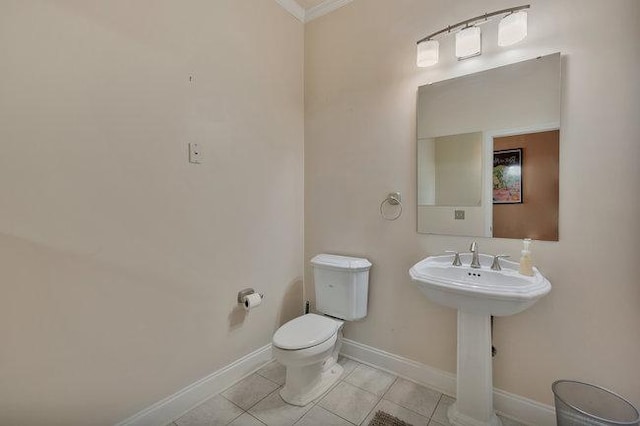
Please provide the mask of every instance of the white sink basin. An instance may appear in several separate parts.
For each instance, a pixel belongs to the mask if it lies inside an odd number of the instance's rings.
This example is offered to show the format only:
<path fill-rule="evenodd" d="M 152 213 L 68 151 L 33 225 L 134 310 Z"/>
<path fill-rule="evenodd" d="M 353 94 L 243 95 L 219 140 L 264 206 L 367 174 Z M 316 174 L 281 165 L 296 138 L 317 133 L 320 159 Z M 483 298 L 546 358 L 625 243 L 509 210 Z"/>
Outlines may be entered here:
<path fill-rule="evenodd" d="M 453 255 L 431 256 L 417 263 L 409 271 L 411 277 L 424 294 L 434 302 L 466 312 L 497 316 L 506 316 L 522 312 L 551 290 L 551 283 L 534 267 L 534 276 L 530 277 L 519 274 L 518 263 L 500 259 L 501 271 L 491 271 L 492 256 L 479 254 L 481 269 L 470 268 L 471 254 L 460 254 L 463 266 L 452 266 Z"/>
<path fill-rule="evenodd" d="M 493 408 L 493 398 L 491 344 L 492 336 L 490 316 L 503 316 L 512 315 L 526 309 L 551 290 L 550 282 L 534 267 L 534 276 L 530 277 L 519 274 L 519 265 L 515 262 L 500 260 L 501 271 L 491 270 L 492 256 L 479 254 L 480 268 L 470 268 L 472 254 L 460 254 L 462 266 L 452 266 L 454 255 L 446 255 L 429 257 L 415 264 L 409 271 L 411 278 L 426 296 L 435 302 L 458 310 L 456 402 L 449 407 L 448 414 L 449 423 L 455 426 L 502 426 Z"/>

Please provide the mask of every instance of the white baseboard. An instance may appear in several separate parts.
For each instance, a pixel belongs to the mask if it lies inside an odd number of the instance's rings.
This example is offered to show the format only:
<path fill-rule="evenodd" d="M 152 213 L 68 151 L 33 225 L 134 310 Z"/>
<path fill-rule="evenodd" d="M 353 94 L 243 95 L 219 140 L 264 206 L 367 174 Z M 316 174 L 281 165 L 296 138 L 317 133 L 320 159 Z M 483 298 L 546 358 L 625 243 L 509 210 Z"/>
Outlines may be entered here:
<path fill-rule="evenodd" d="M 237 360 L 223 368 L 203 378 L 168 397 L 152 405 L 117 424 L 116 426 L 156 426 L 168 424 L 205 400 L 218 393 L 245 377 L 251 374 L 272 360 L 271 344 L 268 344 Z"/>
<path fill-rule="evenodd" d="M 495 388 L 494 389 L 493 395 L 495 409 L 500 413 L 521 421 L 526 424 L 537 426 L 556 426 L 556 416 L 554 407 L 524 397 Z"/>
<path fill-rule="evenodd" d="M 452 374 L 400 356 L 377 349 L 348 339 L 343 339 L 342 348 L 342 354 L 357 361 L 379 368 L 418 383 L 440 391 L 451 396 L 456 396 L 456 376 Z M 542 426 L 556 426 L 556 421 L 554 408 L 550 406 L 498 389 L 494 388 L 494 406 L 499 413 L 529 425 Z"/>
<path fill-rule="evenodd" d="M 117 424 L 116 426 L 152 426 L 165 425 L 176 419 L 200 403 L 254 372 L 272 360 L 271 344 L 268 344 L 194 383 Z M 456 396 L 456 375 L 406 358 L 347 339 L 343 339 L 341 354 L 360 362 L 367 364 L 437 390 L 447 395 Z M 494 389 L 494 406 L 498 412 L 526 424 L 538 426 L 556 426 L 555 410 L 550 406 L 498 389 Z"/>
<path fill-rule="evenodd" d="M 456 390 L 456 376 L 451 373 L 443 371 L 409 359 L 347 339 L 343 339 L 341 353 L 346 356 L 355 360 L 392 373 L 418 383 L 422 384 L 451 396 L 455 396 Z"/>

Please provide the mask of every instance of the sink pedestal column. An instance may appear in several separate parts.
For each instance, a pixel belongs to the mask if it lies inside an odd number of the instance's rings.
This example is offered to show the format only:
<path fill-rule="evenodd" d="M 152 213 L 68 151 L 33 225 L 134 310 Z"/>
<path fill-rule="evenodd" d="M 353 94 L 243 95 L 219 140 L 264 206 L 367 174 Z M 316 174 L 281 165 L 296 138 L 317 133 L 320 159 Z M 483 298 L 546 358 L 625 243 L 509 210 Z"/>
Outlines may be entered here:
<path fill-rule="evenodd" d="M 456 402 L 448 409 L 448 417 L 451 424 L 458 426 L 501 426 L 501 421 L 495 414 L 493 407 L 492 364 L 491 345 L 491 329 L 490 316 L 482 314 L 469 313 L 458 309 L 457 328 L 457 389 Z"/>

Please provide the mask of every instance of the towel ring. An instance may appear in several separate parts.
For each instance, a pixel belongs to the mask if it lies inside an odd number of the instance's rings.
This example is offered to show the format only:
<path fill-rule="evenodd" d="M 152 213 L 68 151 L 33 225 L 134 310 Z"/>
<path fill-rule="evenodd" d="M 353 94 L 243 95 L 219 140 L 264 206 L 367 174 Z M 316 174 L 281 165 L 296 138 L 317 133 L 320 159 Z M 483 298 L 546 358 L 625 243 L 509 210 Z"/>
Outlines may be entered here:
<path fill-rule="evenodd" d="M 401 195 L 398 191 L 393 193 L 389 193 L 387 197 L 384 199 L 380 205 L 380 213 L 382 217 L 386 220 L 391 221 L 395 221 L 401 216 L 403 211 L 403 207 L 401 201 Z M 399 209 L 396 215 L 390 216 L 385 215 L 384 211 L 384 207 L 387 203 L 391 206 L 399 206 Z"/>

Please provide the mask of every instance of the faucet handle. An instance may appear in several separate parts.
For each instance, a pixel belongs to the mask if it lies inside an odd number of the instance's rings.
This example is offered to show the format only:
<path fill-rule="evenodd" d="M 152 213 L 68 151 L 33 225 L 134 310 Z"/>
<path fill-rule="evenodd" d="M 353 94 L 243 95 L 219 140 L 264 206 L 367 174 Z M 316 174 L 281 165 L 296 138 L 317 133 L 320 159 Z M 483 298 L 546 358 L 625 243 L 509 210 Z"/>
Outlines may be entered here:
<path fill-rule="evenodd" d="M 452 250 L 448 250 L 444 253 L 454 254 L 454 259 L 452 263 L 453 266 L 461 266 L 462 264 L 460 259 L 459 252 Z"/>
<path fill-rule="evenodd" d="M 491 270 L 498 271 L 502 270 L 501 266 L 500 265 L 499 259 L 503 258 L 507 258 L 511 257 L 509 255 L 501 254 L 499 255 L 497 255 L 493 256 L 493 261 L 491 266 Z"/>

